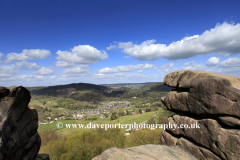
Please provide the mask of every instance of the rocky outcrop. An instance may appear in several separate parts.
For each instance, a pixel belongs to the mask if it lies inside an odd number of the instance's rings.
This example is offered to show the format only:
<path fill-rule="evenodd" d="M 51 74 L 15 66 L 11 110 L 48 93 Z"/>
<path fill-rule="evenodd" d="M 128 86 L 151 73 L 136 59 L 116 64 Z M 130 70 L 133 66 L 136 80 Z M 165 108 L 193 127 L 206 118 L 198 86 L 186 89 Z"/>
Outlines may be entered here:
<path fill-rule="evenodd" d="M 31 160 L 35 159 L 37 155 L 40 148 L 41 142 L 40 136 L 37 131 L 38 127 L 38 115 L 36 109 L 30 109 L 28 106 L 31 97 L 29 91 L 25 88 L 21 86 L 14 86 L 8 88 L 0 87 L 0 160 Z"/>
<path fill-rule="evenodd" d="M 166 97 L 162 97 L 161 99 L 166 108 L 176 113 L 176 114 L 165 121 L 165 124 L 174 124 L 178 126 L 175 128 L 168 128 L 162 132 L 160 137 L 162 144 L 171 145 L 179 145 L 191 153 L 199 159 L 230 159 L 234 160 L 240 159 L 240 83 L 240 78 L 224 75 L 206 72 L 185 70 L 173 72 L 167 75 L 164 80 L 164 84 L 177 88 L 169 92 Z M 182 124 L 187 124 L 184 126 L 179 126 Z"/>
<path fill-rule="evenodd" d="M 38 154 L 36 159 L 34 160 L 50 160 L 50 159 L 48 154 Z"/>
<path fill-rule="evenodd" d="M 108 160 L 106 159 L 113 160 L 161 160 L 197 160 L 195 157 L 188 152 L 181 148 L 177 146 L 167 147 L 169 146 L 163 145 L 157 145 L 149 144 L 147 145 L 143 145 L 129 148 L 125 149 L 122 149 L 115 147 L 105 150 L 102 154 L 93 158 L 92 160 Z"/>

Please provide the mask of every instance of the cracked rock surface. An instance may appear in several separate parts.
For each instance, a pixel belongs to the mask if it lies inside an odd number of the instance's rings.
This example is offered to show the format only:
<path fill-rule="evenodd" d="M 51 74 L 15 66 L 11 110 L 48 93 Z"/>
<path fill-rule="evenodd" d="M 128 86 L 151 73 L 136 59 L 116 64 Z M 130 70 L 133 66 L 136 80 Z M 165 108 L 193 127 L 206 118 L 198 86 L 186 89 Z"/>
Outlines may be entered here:
<path fill-rule="evenodd" d="M 176 113 L 174 116 L 168 118 L 165 122 L 165 124 L 175 124 L 178 126 L 176 129 L 170 128 L 162 132 L 160 137 L 162 144 L 170 146 L 175 145 L 180 146 L 191 153 L 197 158 L 203 160 L 207 159 L 214 160 L 223 159 L 236 160 L 240 159 L 240 83 L 240 78 L 207 72 L 183 70 L 170 73 L 164 78 L 164 84 L 175 88 L 174 90 L 170 91 L 166 97 L 162 97 L 161 100 L 166 108 Z M 188 128 L 179 128 L 180 124 L 187 124 Z M 192 124 L 199 124 L 200 128 L 191 127 Z"/>
<path fill-rule="evenodd" d="M 8 88 L 0 87 L 0 160 L 31 160 L 35 159 L 37 155 L 40 148 L 41 142 L 40 136 L 37 131 L 38 127 L 38 115 L 36 109 L 30 109 L 28 106 L 31 97 L 29 91 L 25 88 L 21 86 L 14 86 Z"/>

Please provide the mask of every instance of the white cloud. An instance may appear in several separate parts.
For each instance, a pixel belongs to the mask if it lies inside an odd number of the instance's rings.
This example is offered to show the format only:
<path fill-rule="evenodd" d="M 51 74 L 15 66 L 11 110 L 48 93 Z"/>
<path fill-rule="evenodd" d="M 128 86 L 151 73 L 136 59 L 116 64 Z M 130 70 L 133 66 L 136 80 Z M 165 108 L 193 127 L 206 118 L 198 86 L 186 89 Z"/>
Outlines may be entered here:
<path fill-rule="evenodd" d="M 189 62 L 187 62 L 183 64 L 185 65 L 183 66 L 188 66 L 189 64 Z"/>
<path fill-rule="evenodd" d="M 37 60 L 40 59 L 44 59 L 48 56 L 52 54 L 50 52 L 49 50 L 41 49 L 33 49 L 27 50 L 29 49 L 25 49 L 21 52 L 23 53 L 16 54 L 18 53 L 11 53 L 7 54 L 7 58 L 6 62 L 10 62 L 14 60 L 18 60 L 19 61 L 31 59 Z"/>
<path fill-rule="evenodd" d="M 1 63 L 4 55 L 3 53 L 0 53 L 0 61 Z"/>
<path fill-rule="evenodd" d="M 56 57 L 58 60 L 69 63 L 82 64 L 93 64 L 101 60 L 107 59 L 108 57 L 107 53 L 104 51 L 102 51 L 102 52 L 93 47 L 89 45 L 78 45 L 80 46 L 76 46 L 71 49 L 71 52 L 67 51 L 61 51 L 59 50 L 57 51 L 58 57 Z"/>
<path fill-rule="evenodd" d="M 144 71 L 142 70 L 137 71 L 140 73 L 141 73 Z"/>
<path fill-rule="evenodd" d="M 7 62 L 11 62 L 13 60 L 19 60 L 19 61 L 28 59 L 28 57 L 23 53 L 18 54 L 16 53 L 11 53 L 7 54 L 6 58 L 7 56 Z"/>
<path fill-rule="evenodd" d="M 195 66 L 196 65 L 195 61 L 190 61 L 192 62 L 188 62 L 184 63 L 184 66 Z"/>
<path fill-rule="evenodd" d="M 161 65 L 160 68 L 167 69 L 173 68 L 174 66 L 174 64 L 172 63 L 169 64 Z"/>
<path fill-rule="evenodd" d="M 13 77 L 18 75 L 19 71 L 15 65 L 0 65 L 0 78 Z"/>
<path fill-rule="evenodd" d="M 123 72 L 127 72 L 140 69 L 148 69 L 156 67 L 154 66 L 156 65 L 152 65 L 147 63 L 145 64 L 129 65 L 123 66 L 119 66 L 111 68 L 105 67 L 107 68 L 103 68 L 97 71 L 99 73 L 112 73 Z"/>
<path fill-rule="evenodd" d="M 235 25 L 224 22 L 222 25 L 218 24 L 213 28 L 204 32 L 200 35 L 194 35 L 189 37 L 185 37 L 181 40 L 172 43 L 168 46 L 165 44 L 155 44 L 156 40 L 153 39 L 145 41 L 138 45 L 131 42 L 118 42 L 118 48 L 122 49 L 124 53 L 132 56 L 136 59 L 143 60 L 154 60 L 161 57 L 172 60 L 185 59 L 199 55 L 214 53 L 217 53 L 223 56 L 228 56 L 240 53 L 240 25 L 239 23 Z"/>
<path fill-rule="evenodd" d="M 106 47 L 107 50 L 116 49 L 117 49 L 117 45 L 115 44 L 113 45 L 108 46 L 110 47 Z"/>
<path fill-rule="evenodd" d="M 209 68 L 205 65 L 201 64 L 196 64 L 198 65 L 192 65 L 184 67 L 182 68 L 185 70 L 196 70 L 205 71 Z"/>
<path fill-rule="evenodd" d="M 220 60 L 220 58 L 215 57 L 211 57 L 206 63 L 207 66 L 217 66 L 219 64 Z"/>
<path fill-rule="evenodd" d="M 72 63 L 70 63 L 62 61 L 57 61 L 56 64 L 57 67 L 64 67 L 62 68 L 68 67 L 72 67 L 75 65 Z"/>
<path fill-rule="evenodd" d="M 21 69 L 34 70 L 40 69 L 40 65 L 39 67 L 36 63 L 31 63 L 24 61 L 18 61 L 17 63 L 16 61 L 16 65 Z"/>
<path fill-rule="evenodd" d="M 46 80 L 46 77 L 45 77 L 41 75 L 33 75 L 33 78 L 37 80 Z"/>
<path fill-rule="evenodd" d="M 0 58 L 1 60 L 3 55 L 4 57 L 4 54 L 2 53 L 0 53 Z"/>
<path fill-rule="evenodd" d="M 153 77 L 147 74 L 141 73 L 118 73 L 106 74 L 98 73 L 100 74 L 96 74 L 91 78 L 94 79 L 101 79 L 107 82 L 107 81 L 111 81 L 111 83 L 116 83 L 125 82 L 126 84 L 126 80 L 128 82 L 136 82 L 134 83 L 138 82 L 138 84 L 140 79 L 140 82 L 151 82 L 149 81 L 156 80 L 157 82 L 156 78 L 153 79 Z"/>
<path fill-rule="evenodd" d="M 122 58 L 130 58 L 130 56 L 125 56 Z"/>
<path fill-rule="evenodd" d="M 220 65 L 216 68 L 211 68 L 211 66 L 209 66 L 202 64 L 196 64 L 195 61 L 186 62 L 183 66 L 183 67 L 178 68 L 164 69 L 163 76 L 166 76 L 166 74 L 176 71 L 183 70 L 196 70 L 210 72 L 214 73 L 218 73 L 227 75 L 231 75 L 237 77 L 239 77 L 240 73 L 240 58 L 230 58 L 220 63 Z"/>
<path fill-rule="evenodd" d="M 43 67 L 34 72 L 35 73 L 39 75 L 40 76 L 46 75 L 50 75 L 54 74 L 54 71 L 49 68 Z"/>
<path fill-rule="evenodd" d="M 190 61 L 192 62 L 188 62 L 183 65 L 185 66 L 180 69 L 183 70 L 196 70 L 205 71 L 209 68 L 205 65 L 201 64 L 196 64 L 195 61 Z"/>
<path fill-rule="evenodd" d="M 32 75 L 19 75 L 19 78 L 24 79 L 29 79 L 35 77 Z"/>
<path fill-rule="evenodd" d="M 56 78 L 56 75 L 54 75 L 49 78 L 54 79 Z"/>
<path fill-rule="evenodd" d="M 119 42 L 118 44 L 118 48 L 122 49 L 129 48 L 133 46 L 133 43 L 131 42 Z"/>
<path fill-rule="evenodd" d="M 240 58 L 229 58 L 226 60 L 221 62 L 219 67 L 223 68 L 232 67 L 240 67 Z"/>
<path fill-rule="evenodd" d="M 103 79 L 118 78 L 122 78 L 126 76 L 128 74 L 126 73 L 117 73 L 107 74 L 97 73 L 99 74 L 95 74 L 92 78 L 97 79 Z"/>
<path fill-rule="evenodd" d="M 68 68 L 66 69 L 62 72 L 68 76 L 73 77 L 82 76 L 88 74 L 90 71 L 90 69 L 88 65 L 78 65 L 80 66 L 76 66 L 71 68 Z"/>
<path fill-rule="evenodd" d="M 172 72 L 180 70 L 194 70 L 207 71 L 211 68 L 207 66 L 202 64 L 196 64 L 195 61 L 191 61 L 189 62 L 184 63 L 183 67 L 177 68 L 168 68 L 164 69 L 164 73 L 163 71 L 164 75 L 165 75 Z"/>

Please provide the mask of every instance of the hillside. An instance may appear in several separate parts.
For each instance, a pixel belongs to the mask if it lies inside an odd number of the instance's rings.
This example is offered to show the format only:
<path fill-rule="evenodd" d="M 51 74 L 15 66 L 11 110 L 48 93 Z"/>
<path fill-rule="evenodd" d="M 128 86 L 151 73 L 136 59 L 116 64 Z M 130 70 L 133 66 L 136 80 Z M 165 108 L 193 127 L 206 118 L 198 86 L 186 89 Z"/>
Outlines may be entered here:
<path fill-rule="evenodd" d="M 157 83 L 152 83 L 146 84 L 140 87 L 140 89 L 151 91 L 157 91 L 170 92 L 173 88 L 174 90 L 174 87 L 170 87 L 166 85 L 165 86 L 163 82 L 159 82 Z"/>
<path fill-rule="evenodd" d="M 89 90 L 98 91 L 104 91 L 108 89 L 108 87 L 93 84 L 85 83 L 71 83 L 73 84 L 60 85 L 45 87 L 44 88 L 30 87 L 28 88 L 31 94 L 35 95 L 39 95 L 56 96 L 68 96 L 74 91 L 85 91 Z"/>
<path fill-rule="evenodd" d="M 30 92 L 32 97 L 29 106 L 33 108 L 37 109 L 39 116 L 40 121 L 44 120 L 48 117 L 52 117 L 52 118 L 60 116 L 61 114 L 70 113 L 84 109 L 94 109 L 100 113 L 101 113 L 105 110 L 105 112 L 110 112 L 111 109 L 104 109 L 98 108 L 98 106 L 107 106 L 111 107 L 113 105 L 112 102 L 116 102 L 115 109 L 119 107 L 121 108 L 121 103 L 117 104 L 117 102 L 121 101 L 126 105 L 132 105 L 136 107 L 143 108 L 151 106 L 160 106 L 160 97 L 164 97 L 172 89 L 171 87 L 167 87 L 161 83 L 150 83 L 142 85 L 139 89 L 133 89 L 124 87 L 127 85 L 136 86 L 140 84 L 121 84 L 121 87 L 116 89 L 105 86 L 83 83 L 79 83 L 77 84 L 73 84 L 61 85 L 45 87 L 31 87 L 27 88 Z M 110 87 L 115 87 L 113 83 Z M 120 86 L 117 83 L 116 86 Z"/>
<path fill-rule="evenodd" d="M 122 95 L 126 92 L 131 92 L 132 90 L 137 91 L 153 92 L 155 91 L 159 92 L 160 91 L 164 92 L 168 92 L 172 90 L 174 88 L 165 85 L 161 82 L 157 83 L 136 83 L 116 84 L 110 84 L 98 85 L 86 83 L 75 83 L 63 85 L 50 86 L 46 87 L 29 87 L 27 88 L 30 92 L 33 95 L 54 96 L 66 96 L 70 98 L 81 100 L 84 100 L 84 98 L 78 98 L 81 97 L 94 97 L 98 96 L 103 97 L 118 97 Z"/>

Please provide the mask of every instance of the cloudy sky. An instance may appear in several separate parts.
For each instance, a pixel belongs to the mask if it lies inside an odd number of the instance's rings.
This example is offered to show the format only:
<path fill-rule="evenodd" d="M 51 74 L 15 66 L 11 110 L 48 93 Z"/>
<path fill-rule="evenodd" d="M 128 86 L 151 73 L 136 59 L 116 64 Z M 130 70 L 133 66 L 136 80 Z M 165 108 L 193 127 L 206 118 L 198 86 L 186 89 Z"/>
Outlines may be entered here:
<path fill-rule="evenodd" d="M 240 77 L 240 0 L 234 0 L 111 0 L 0 0 L 0 80 L 1 86 L 21 85 L 26 86 L 45 86 L 83 82 L 87 83 L 102 84 L 125 83 L 162 82 L 166 74 L 173 71 L 186 69 L 206 71 L 225 74 Z"/>

